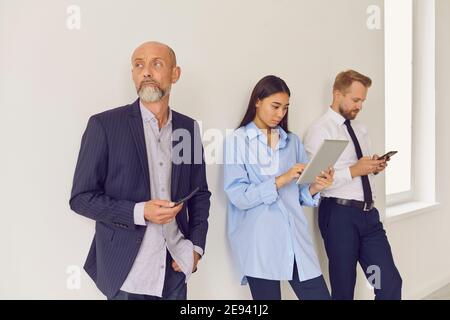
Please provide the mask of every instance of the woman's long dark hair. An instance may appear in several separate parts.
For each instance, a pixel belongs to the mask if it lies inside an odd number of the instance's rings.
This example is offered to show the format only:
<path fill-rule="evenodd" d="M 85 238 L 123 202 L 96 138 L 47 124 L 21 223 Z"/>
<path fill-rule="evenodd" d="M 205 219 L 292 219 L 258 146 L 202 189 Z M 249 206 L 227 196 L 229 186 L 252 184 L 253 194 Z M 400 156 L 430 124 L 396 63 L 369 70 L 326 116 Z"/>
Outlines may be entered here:
<path fill-rule="evenodd" d="M 248 106 L 246 113 L 239 127 L 244 127 L 255 119 L 256 113 L 256 104 L 258 100 L 262 100 L 274 94 L 285 92 L 290 98 L 290 90 L 284 80 L 278 77 L 270 75 L 263 78 L 258 82 L 253 90 Z M 288 126 L 288 111 L 279 125 L 287 133 L 289 133 Z"/>

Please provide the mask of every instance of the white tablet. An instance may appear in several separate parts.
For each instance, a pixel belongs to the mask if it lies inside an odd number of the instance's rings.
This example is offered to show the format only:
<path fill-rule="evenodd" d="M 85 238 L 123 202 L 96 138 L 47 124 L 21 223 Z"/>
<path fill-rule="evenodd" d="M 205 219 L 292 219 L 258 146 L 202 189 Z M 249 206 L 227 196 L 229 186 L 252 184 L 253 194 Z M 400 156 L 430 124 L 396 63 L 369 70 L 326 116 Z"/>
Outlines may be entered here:
<path fill-rule="evenodd" d="M 297 184 L 313 183 L 315 181 L 316 177 L 320 175 L 322 171 L 327 171 L 329 167 L 333 167 L 347 146 L 350 141 L 344 140 L 324 140 L 322 145 L 307 165 L 305 169 L 299 178 Z"/>

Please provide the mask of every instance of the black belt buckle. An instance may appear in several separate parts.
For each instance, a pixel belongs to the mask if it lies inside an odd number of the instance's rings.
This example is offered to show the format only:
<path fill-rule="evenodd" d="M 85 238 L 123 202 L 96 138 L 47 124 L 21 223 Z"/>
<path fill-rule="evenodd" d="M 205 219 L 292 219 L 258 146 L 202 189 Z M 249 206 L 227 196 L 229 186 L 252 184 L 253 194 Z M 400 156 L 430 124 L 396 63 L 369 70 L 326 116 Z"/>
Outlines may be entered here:
<path fill-rule="evenodd" d="M 364 206 L 363 210 L 364 212 L 368 212 L 372 210 L 373 208 L 373 202 L 369 204 L 370 203 L 365 203 L 364 201 Z"/>

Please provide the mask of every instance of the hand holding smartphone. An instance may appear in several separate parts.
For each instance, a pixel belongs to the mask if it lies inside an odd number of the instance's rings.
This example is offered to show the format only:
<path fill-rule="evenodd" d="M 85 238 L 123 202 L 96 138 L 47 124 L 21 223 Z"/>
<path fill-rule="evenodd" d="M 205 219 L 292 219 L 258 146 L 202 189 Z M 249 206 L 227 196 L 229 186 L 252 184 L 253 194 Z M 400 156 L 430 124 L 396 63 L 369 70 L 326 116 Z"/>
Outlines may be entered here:
<path fill-rule="evenodd" d="M 378 156 L 378 160 L 384 160 L 382 159 L 386 160 L 390 159 L 390 158 L 399 152 L 396 151 L 391 151 L 387 153 L 379 157 Z"/>
<path fill-rule="evenodd" d="M 196 192 L 198 192 L 200 188 L 198 187 L 196 187 L 190 194 L 183 198 L 175 202 L 174 203 L 174 207 L 175 207 L 184 202 L 185 202 L 194 196 Z"/>

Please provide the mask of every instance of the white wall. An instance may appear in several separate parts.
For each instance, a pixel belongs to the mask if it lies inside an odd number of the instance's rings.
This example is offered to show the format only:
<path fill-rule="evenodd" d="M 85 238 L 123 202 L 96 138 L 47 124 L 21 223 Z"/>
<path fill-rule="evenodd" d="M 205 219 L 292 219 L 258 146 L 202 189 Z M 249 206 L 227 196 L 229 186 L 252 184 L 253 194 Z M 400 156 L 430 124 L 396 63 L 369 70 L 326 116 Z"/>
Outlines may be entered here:
<path fill-rule="evenodd" d="M 0 64 L 1 150 L 0 165 L 1 175 L 2 231 L 0 235 L 1 265 L 0 298 L 33 298 L 94 299 L 103 297 L 82 270 L 81 290 L 68 290 L 66 268 L 71 265 L 83 265 L 93 233 L 93 222 L 71 213 L 68 203 L 74 168 L 82 133 L 89 115 L 134 101 L 135 94 L 131 80 L 129 60 L 132 50 L 141 42 L 151 39 L 168 43 L 174 48 L 183 71 L 181 80 L 173 89 L 171 107 L 203 122 L 203 129 L 216 128 L 222 130 L 235 127 L 243 115 L 252 87 L 265 74 L 276 74 L 285 79 L 293 92 L 290 113 L 291 130 L 301 135 L 312 121 L 322 114 L 331 101 L 331 85 L 336 73 L 351 67 L 371 76 L 374 82 L 361 118 L 369 127 L 376 152 L 384 152 L 384 59 L 383 30 L 368 30 L 366 9 L 371 5 L 383 6 L 383 0 L 258 0 L 246 1 L 176 0 L 112 2 L 104 0 L 39 1 L 1 0 Z M 444 119 L 450 119 L 447 106 L 450 98 L 445 86 L 449 79 L 449 40 L 441 41 L 438 82 L 441 95 L 438 101 L 438 163 L 438 182 L 439 200 L 444 204 L 439 211 L 388 224 L 387 229 L 396 260 L 404 279 L 406 297 L 416 297 L 447 277 L 450 263 L 447 255 L 449 240 L 446 230 L 449 224 L 447 195 L 449 188 L 448 151 L 443 151 L 449 132 Z M 207 169 L 209 184 L 213 195 L 206 255 L 189 285 L 189 299 L 249 299 L 248 287 L 240 287 L 233 271 L 225 234 L 225 197 L 222 190 L 221 166 L 209 165 Z M 66 27 L 66 7 L 72 3 L 81 7 L 81 30 L 69 31 Z M 447 0 L 438 2 L 440 39 L 447 35 L 450 8 Z M 313 210 L 307 212 L 326 274 L 326 261 Z M 384 209 L 384 176 L 377 179 L 378 208 Z M 357 290 L 357 298 L 371 298 L 371 293 L 360 280 Z M 293 298 L 292 292 L 283 285 L 285 298 Z"/>

